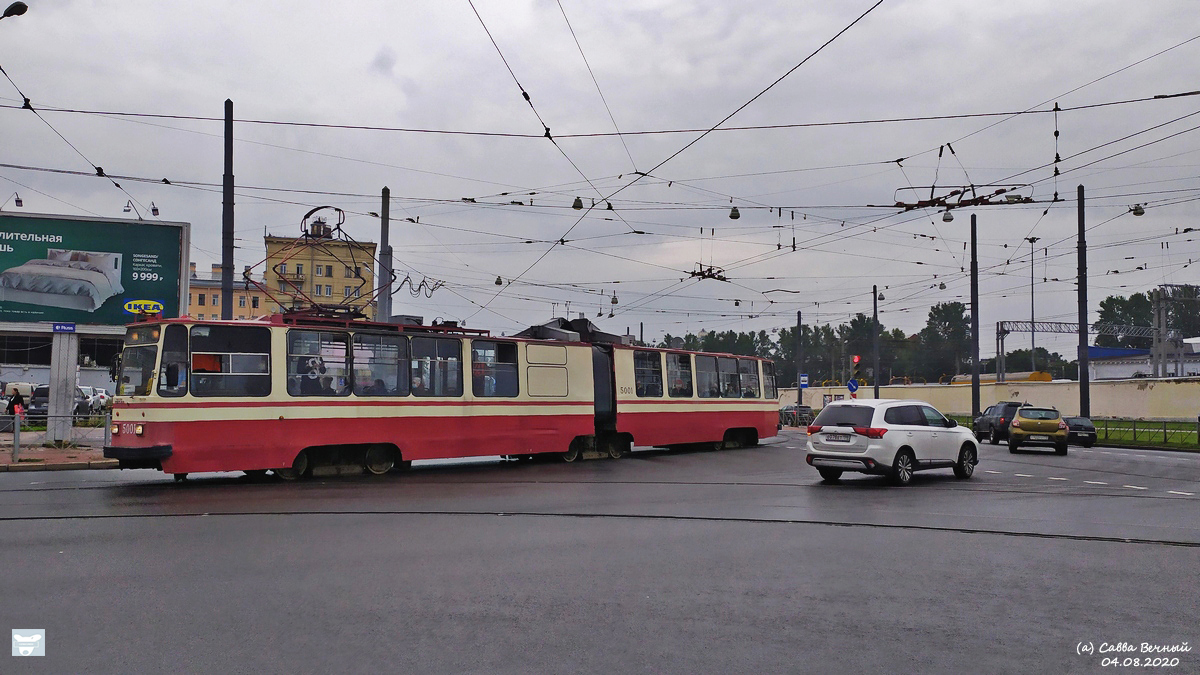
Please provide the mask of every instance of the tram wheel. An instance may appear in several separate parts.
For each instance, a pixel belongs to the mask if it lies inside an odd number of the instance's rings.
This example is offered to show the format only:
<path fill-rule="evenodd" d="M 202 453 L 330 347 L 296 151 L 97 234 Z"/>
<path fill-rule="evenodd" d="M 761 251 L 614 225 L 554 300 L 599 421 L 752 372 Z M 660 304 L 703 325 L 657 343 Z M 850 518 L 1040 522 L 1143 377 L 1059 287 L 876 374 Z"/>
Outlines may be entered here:
<path fill-rule="evenodd" d="M 570 445 L 568 450 L 560 455 L 563 461 L 568 463 L 577 461 L 581 456 L 580 444 L 574 440 Z"/>
<path fill-rule="evenodd" d="M 274 469 L 274 473 L 284 480 L 293 481 L 298 479 L 305 474 L 308 469 L 308 461 L 306 451 L 301 451 L 294 460 L 291 467 Z"/>
<path fill-rule="evenodd" d="M 622 439 L 614 439 L 609 443 L 608 452 L 610 459 L 620 459 L 628 450 L 629 443 Z"/>
<path fill-rule="evenodd" d="M 188 473 L 176 473 L 172 475 L 176 482 L 182 482 L 186 480 L 188 476 Z"/>
<path fill-rule="evenodd" d="M 391 448 L 382 444 L 375 444 L 368 447 L 365 454 L 364 463 L 364 467 L 367 472 L 376 475 L 383 475 L 390 471 L 395 465 L 395 454 Z"/>

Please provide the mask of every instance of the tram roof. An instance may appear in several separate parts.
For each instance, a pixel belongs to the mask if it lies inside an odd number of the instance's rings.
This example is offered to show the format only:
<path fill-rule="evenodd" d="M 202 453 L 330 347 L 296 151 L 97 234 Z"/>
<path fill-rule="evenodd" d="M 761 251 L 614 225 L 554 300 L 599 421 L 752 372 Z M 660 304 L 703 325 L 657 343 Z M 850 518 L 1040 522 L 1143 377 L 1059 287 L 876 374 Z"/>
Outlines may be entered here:
<path fill-rule="evenodd" d="M 215 319 L 198 319 L 187 316 L 172 318 L 149 317 L 126 325 L 132 327 L 149 323 L 305 327 L 350 330 L 369 330 L 410 334 L 417 333 L 485 337 L 493 337 L 488 330 L 462 327 L 453 322 L 430 325 L 388 323 L 356 318 L 329 316 L 303 312 L 269 314 L 252 319 L 219 320 Z M 654 351 L 771 360 L 764 357 L 717 352 L 625 344 L 620 336 L 603 332 L 586 319 L 569 320 L 558 318 L 544 324 L 534 326 L 502 339 L 532 342 L 550 342 L 568 344 L 610 344 L 616 348 L 650 350 Z"/>

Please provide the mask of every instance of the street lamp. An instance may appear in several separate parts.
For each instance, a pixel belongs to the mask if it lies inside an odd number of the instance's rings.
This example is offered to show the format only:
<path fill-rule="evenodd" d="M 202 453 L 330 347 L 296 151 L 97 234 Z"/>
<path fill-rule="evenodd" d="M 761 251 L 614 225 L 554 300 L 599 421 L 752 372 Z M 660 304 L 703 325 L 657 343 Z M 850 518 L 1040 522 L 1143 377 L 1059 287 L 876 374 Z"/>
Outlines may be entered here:
<path fill-rule="evenodd" d="M 0 210 L 7 204 L 9 200 L 13 200 L 14 206 L 19 208 L 23 207 L 23 201 L 18 194 L 14 192 L 13 195 L 0 204 Z"/>
<path fill-rule="evenodd" d="M 14 2 L 7 7 L 0 19 L 23 15 L 29 9 L 26 3 L 18 1 L 19 2 Z"/>
<path fill-rule="evenodd" d="M 1031 322 L 1030 330 L 1031 334 L 1031 370 L 1036 372 L 1036 359 L 1034 313 L 1034 244 L 1041 238 L 1035 237 L 1026 237 L 1025 240 L 1029 242 L 1031 246 Z"/>

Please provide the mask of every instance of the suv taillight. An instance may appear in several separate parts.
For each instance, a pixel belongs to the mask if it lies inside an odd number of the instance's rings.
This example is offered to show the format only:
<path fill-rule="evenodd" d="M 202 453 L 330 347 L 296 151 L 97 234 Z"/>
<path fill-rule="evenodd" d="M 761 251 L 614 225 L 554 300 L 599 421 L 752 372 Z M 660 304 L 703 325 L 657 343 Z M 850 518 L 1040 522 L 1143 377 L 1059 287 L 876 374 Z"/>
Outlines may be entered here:
<path fill-rule="evenodd" d="M 818 425 L 809 425 L 807 428 L 807 434 L 811 436 L 819 432 L 822 427 Z"/>
<path fill-rule="evenodd" d="M 856 434 L 865 436 L 871 439 L 881 439 L 888 430 L 885 428 L 855 427 L 853 429 Z"/>
<path fill-rule="evenodd" d="M 1018 419 L 1014 419 L 1011 426 L 1014 428 L 1020 428 L 1020 423 Z"/>
<path fill-rule="evenodd" d="M 1068 425 L 1064 421 L 1060 420 L 1058 427 L 1060 430 L 1064 430 L 1068 429 Z"/>

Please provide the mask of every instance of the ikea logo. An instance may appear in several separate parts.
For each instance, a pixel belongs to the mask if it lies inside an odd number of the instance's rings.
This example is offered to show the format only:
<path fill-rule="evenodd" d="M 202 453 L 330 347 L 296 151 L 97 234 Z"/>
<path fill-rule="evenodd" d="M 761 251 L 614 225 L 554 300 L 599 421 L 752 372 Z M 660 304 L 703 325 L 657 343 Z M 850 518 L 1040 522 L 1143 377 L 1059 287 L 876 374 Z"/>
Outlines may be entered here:
<path fill-rule="evenodd" d="M 164 308 L 163 304 L 159 302 L 150 300 L 133 300 L 125 303 L 124 308 L 125 312 L 133 314 L 155 314 L 163 312 Z"/>

